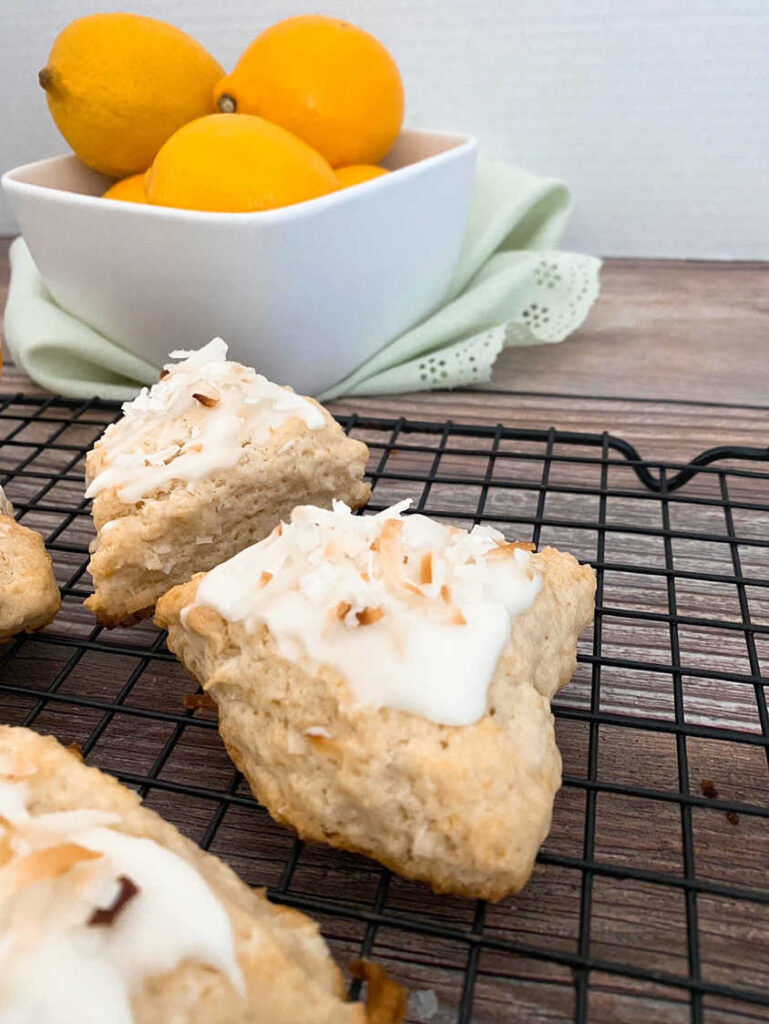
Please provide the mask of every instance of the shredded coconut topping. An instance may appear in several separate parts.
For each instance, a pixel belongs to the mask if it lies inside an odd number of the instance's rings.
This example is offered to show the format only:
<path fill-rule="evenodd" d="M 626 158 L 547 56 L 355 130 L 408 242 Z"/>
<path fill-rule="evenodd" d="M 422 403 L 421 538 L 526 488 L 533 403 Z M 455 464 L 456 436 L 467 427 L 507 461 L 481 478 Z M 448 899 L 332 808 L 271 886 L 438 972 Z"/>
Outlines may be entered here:
<path fill-rule="evenodd" d="M 211 606 L 229 621 L 242 621 L 250 631 L 265 623 L 276 640 L 281 655 L 291 661 L 332 666 L 344 676 L 357 704 L 404 709 L 445 724 L 469 724 L 485 714 L 487 690 L 501 651 L 509 641 L 513 618 L 534 602 L 542 580 L 530 564 L 530 545 L 507 543 L 501 532 L 477 525 L 470 532 L 443 525 L 422 515 L 403 516 L 408 500 L 374 516 L 355 517 L 344 503 L 335 503 L 332 511 L 304 505 L 293 511 L 290 524 L 279 526 L 269 537 L 212 570 L 199 585 L 194 604 Z"/>
<path fill-rule="evenodd" d="M 227 360 L 227 344 L 217 337 L 199 351 L 174 351 L 170 357 L 182 361 L 167 364 L 157 384 L 142 390 L 133 401 L 123 404 L 123 417 L 107 429 L 95 446 L 107 452 L 106 466 L 91 482 L 85 495 L 92 498 L 108 487 L 116 487 L 119 500 L 132 503 L 167 486 L 173 480 L 191 484 L 219 470 L 233 467 L 240 460 L 243 443 L 263 444 L 287 420 L 298 417 L 313 431 L 325 426 L 324 412 L 307 399 L 273 383 L 251 369 Z"/>
<path fill-rule="evenodd" d="M 132 1024 L 131 995 L 150 975 L 169 971 L 190 956 L 226 972 L 241 991 L 243 979 L 237 962 L 230 918 L 200 875 L 187 862 L 156 842 L 117 831 L 120 816 L 103 810 L 81 809 L 33 815 L 29 812 L 27 783 L 0 779 L 0 1020 L 55 1024 L 75 1020 L 88 1024 L 108 1019 L 111 1024 Z"/>

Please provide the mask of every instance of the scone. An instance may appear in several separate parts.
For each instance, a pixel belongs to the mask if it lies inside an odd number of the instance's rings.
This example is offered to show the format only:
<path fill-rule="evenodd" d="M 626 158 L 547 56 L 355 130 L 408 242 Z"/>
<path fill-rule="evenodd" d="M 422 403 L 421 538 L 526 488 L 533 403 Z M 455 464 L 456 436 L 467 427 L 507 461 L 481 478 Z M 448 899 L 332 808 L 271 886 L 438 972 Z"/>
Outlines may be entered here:
<path fill-rule="evenodd" d="M 343 982 L 314 923 L 301 913 L 271 905 L 261 892 L 250 890 L 216 857 L 206 854 L 155 813 L 141 806 L 138 796 L 107 775 L 87 766 L 53 739 L 22 728 L 0 728 L 0 1021 L 45 1024 L 326 1024 L 396 1024 L 404 1001 L 402 991 L 373 966 L 379 1005 L 346 1004 Z"/>
<path fill-rule="evenodd" d="M 0 486 L 0 642 L 22 631 L 32 632 L 49 624 L 56 616 L 61 606 L 60 592 L 54 576 L 52 562 L 42 538 L 37 532 L 18 523 L 13 516 L 13 509 Z"/>
<path fill-rule="evenodd" d="M 267 539 L 171 592 L 158 603 L 157 622 L 169 630 L 169 646 L 217 703 L 220 733 L 234 761 L 269 812 L 304 837 L 368 855 L 406 877 L 424 880 L 436 890 L 495 900 L 524 886 L 550 825 L 553 800 L 562 778 L 549 699 L 574 673 L 577 636 L 593 617 L 595 574 L 570 556 L 549 548 L 536 555 L 486 526 L 465 532 L 417 514 L 403 518 L 405 503 L 375 516 L 357 517 L 339 503 L 332 511 L 303 506 Z"/>
<path fill-rule="evenodd" d="M 167 366 L 157 384 L 123 406 L 123 417 L 108 428 L 86 458 L 87 497 L 93 498 L 93 519 L 97 531 L 89 567 L 96 592 L 85 602 L 104 626 L 127 625 L 151 614 L 158 596 L 199 571 L 209 569 L 263 537 L 298 504 L 309 502 L 327 507 L 337 497 L 358 508 L 367 501 L 371 489 L 362 480 L 368 454 L 365 444 L 349 438 L 321 405 L 274 384 L 239 363 L 226 360 L 227 345 L 217 338 L 199 351 L 171 353 L 183 361 Z"/>

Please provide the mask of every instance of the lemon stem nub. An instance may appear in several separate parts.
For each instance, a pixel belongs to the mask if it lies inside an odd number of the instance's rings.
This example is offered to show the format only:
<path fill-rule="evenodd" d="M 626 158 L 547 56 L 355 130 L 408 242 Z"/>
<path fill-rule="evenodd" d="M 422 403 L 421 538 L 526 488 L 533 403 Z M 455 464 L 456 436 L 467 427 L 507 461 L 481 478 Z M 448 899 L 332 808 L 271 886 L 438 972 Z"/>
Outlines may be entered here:
<path fill-rule="evenodd" d="M 50 70 L 46 67 L 39 71 L 38 76 L 39 83 L 42 88 L 47 91 L 50 90 L 53 84 L 53 76 Z"/>
<path fill-rule="evenodd" d="M 237 104 L 235 98 L 228 94 L 223 94 L 218 101 L 218 107 L 221 112 L 227 114 L 235 113 L 237 109 Z"/>

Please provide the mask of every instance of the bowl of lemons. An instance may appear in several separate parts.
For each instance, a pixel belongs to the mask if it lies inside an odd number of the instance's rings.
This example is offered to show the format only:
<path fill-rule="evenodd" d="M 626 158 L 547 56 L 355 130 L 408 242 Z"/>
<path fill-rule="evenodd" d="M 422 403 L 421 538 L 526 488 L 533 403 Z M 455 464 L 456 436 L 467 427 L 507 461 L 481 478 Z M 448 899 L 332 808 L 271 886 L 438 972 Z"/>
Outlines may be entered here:
<path fill-rule="evenodd" d="M 254 39 L 229 75 L 197 41 L 165 22 L 130 14 L 98 14 L 75 20 L 61 32 L 39 77 L 51 113 L 73 153 L 14 168 L 3 176 L 2 184 L 44 282 L 58 304 L 113 340 L 160 367 L 174 348 L 194 348 L 218 334 L 227 338 L 235 357 L 306 393 L 320 392 L 348 374 L 387 342 L 434 310 L 447 295 L 466 225 L 474 177 L 475 141 L 466 135 L 403 130 L 404 91 L 397 65 L 383 45 L 362 29 L 323 15 L 298 16 L 275 24 Z"/>

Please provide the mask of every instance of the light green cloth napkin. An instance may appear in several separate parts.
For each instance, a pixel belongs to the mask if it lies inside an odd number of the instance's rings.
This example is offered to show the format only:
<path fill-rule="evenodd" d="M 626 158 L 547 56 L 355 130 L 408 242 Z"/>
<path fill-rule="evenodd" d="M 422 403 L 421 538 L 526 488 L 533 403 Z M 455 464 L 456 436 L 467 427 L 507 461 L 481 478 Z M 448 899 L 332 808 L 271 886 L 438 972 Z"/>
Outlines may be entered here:
<path fill-rule="evenodd" d="M 87 399 L 96 396 L 109 400 L 126 401 L 134 397 L 141 386 L 153 383 L 158 379 L 158 369 L 110 340 L 61 308 L 50 295 L 23 239 L 19 236 L 10 247 L 11 278 L 4 320 L 4 331 L 11 358 L 39 385 L 55 393 L 70 397 Z"/>
<path fill-rule="evenodd" d="M 556 249 L 572 208 L 568 190 L 561 182 L 538 177 L 499 162 L 479 161 L 468 227 L 452 284 L 443 305 L 419 324 L 392 341 L 349 376 L 319 396 L 325 399 L 346 395 L 366 395 L 462 386 L 489 381 L 495 358 L 505 345 L 528 345 L 560 341 L 581 325 L 599 292 L 599 259 Z M 22 238 L 11 244 L 11 283 L 5 314 L 5 333 L 12 357 L 40 386 L 76 398 L 132 399 L 140 386 L 156 381 L 158 369 L 113 342 L 58 306 L 49 294 Z"/>

